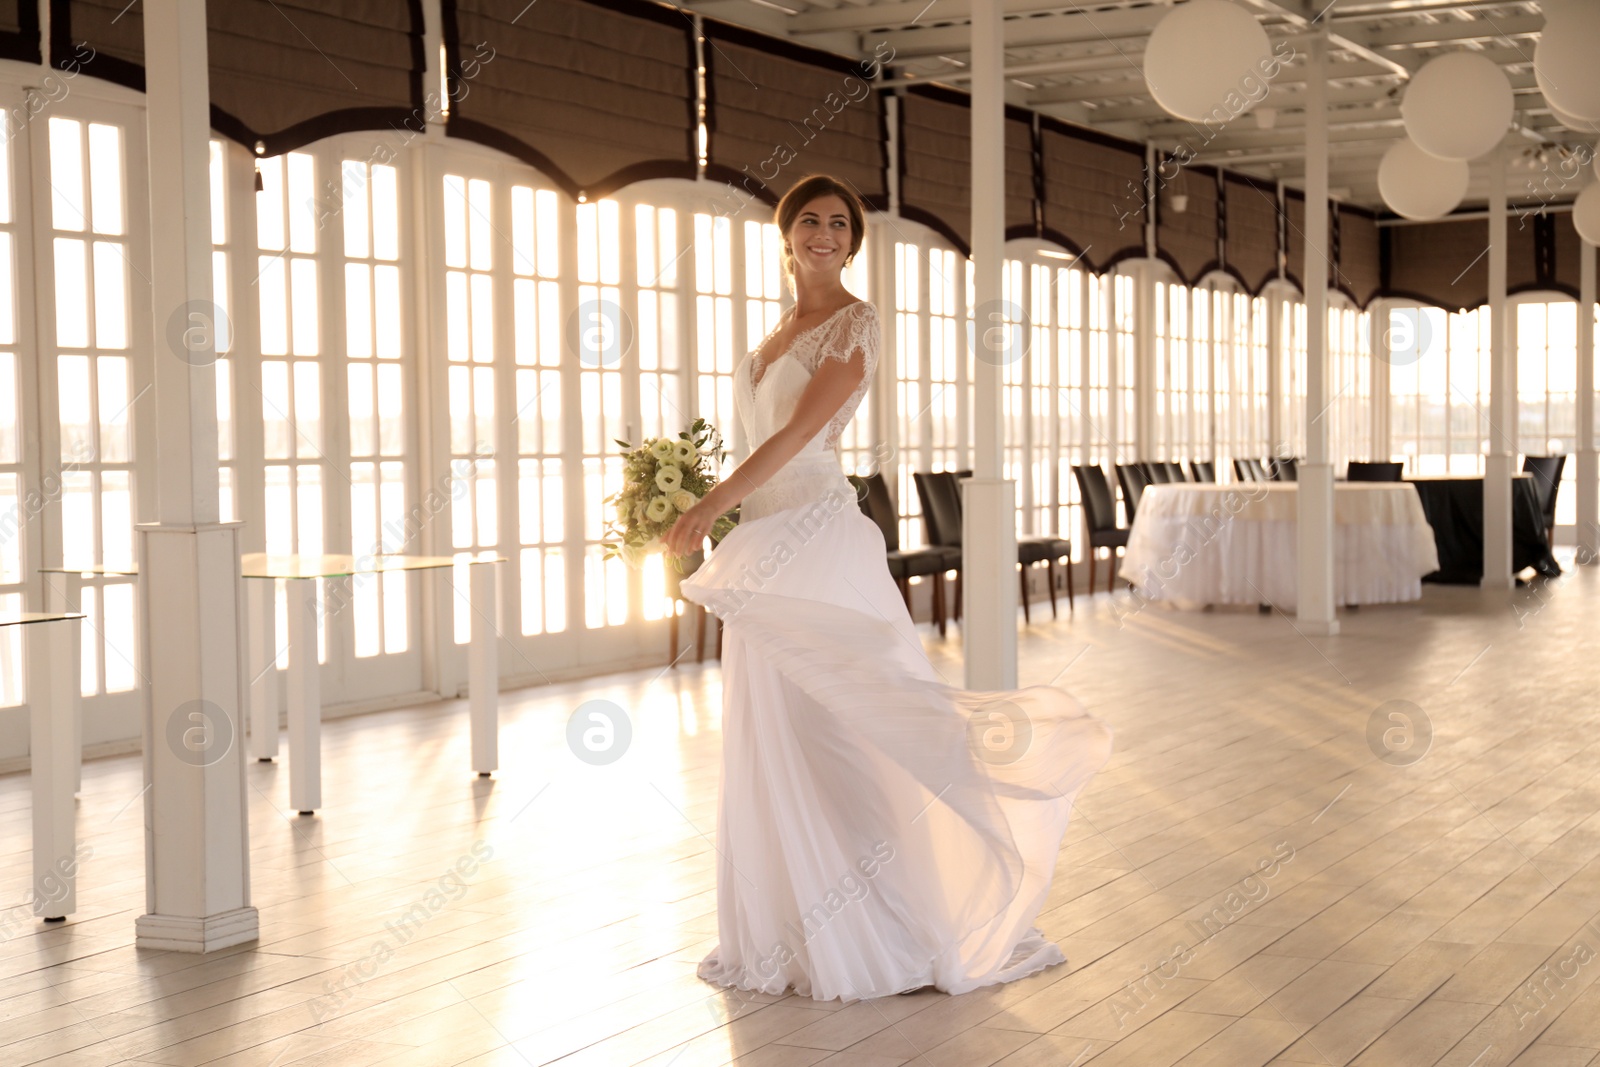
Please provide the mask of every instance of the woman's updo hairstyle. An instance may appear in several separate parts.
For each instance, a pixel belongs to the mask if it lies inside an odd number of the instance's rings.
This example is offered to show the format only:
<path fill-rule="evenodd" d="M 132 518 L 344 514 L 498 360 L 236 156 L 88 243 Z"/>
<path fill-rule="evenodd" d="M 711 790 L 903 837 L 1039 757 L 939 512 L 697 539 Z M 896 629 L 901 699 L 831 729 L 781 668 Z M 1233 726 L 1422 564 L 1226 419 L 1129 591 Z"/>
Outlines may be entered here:
<path fill-rule="evenodd" d="M 779 229 L 783 245 L 782 259 L 785 275 L 792 278 L 794 271 L 794 256 L 788 242 L 788 233 L 806 205 L 820 197 L 835 195 L 843 201 L 851 226 L 851 243 L 845 262 L 848 267 L 864 241 L 865 208 L 855 191 L 833 177 L 822 174 L 813 174 L 802 178 L 783 195 L 775 210 L 774 220 Z"/>

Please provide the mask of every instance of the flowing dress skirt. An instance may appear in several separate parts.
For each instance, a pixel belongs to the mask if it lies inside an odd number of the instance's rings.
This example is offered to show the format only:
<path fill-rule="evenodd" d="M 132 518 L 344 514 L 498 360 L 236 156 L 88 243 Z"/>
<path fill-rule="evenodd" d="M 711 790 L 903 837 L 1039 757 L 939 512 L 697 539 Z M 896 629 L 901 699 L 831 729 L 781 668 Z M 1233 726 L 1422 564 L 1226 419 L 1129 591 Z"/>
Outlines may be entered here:
<path fill-rule="evenodd" d="M 719 946 L 700 964 L 699 975 L 724 986 L 850 1002 L 930 985 L 953 994 L 1026 976 L 1065 958 L 1033 925 L 1045 901 L 1075 795 L 1110 756 L 1111 731 L 1062 690 L 1041 686 L 1006 692 L 970 692 L 945 683 L 929 662 L 884 561 L 884 538 L 847 492 L 744 520 L 681 585 L 685 595 L 723 618 L 723 759 L 717 834 Z"/>

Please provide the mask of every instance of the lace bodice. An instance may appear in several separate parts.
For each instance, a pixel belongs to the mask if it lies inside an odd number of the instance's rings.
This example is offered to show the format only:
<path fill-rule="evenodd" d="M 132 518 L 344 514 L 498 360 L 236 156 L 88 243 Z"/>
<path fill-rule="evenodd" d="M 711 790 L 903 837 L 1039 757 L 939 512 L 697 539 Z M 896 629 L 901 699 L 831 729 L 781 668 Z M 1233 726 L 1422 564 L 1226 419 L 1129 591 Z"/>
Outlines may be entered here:
<path fill-rule="evenodd" d="M 788 422 L 808 381 L 825 359 L 849 360 L 859 348 L 866 359 L 862 381 L 820 434 L 802 450 L 802 454 L 816 450 L 833 452 L 844 427 L 848 424 L 870 385 L 878 360 L 880 329 L 876 308 L 866 300 L 844 306 L 822 323 L 795 336 L 787 352 L 770 354 L 766 363 L 757 357 L 768 341 L 792 319 L 793 307 L 786 311 L 772 331 L 745 358 L 735 374 L 739 410 L 752 450 Z"/>
<path fill-rule="evenodd" d="M 870 302 L 860 301 L 843 307 L 822 323 L 795 336 L 786 352 L 769 354 L 767 363 L 758 358 L 763 347 L 792 317 L 792 309 L 785 312 L 778 324 L 735 369 L 735 404 L 751 449 L 758 447 L 788 422 L 809 380 L 825 359 L 849 360 L 858 349 L 866 360 L 862 380 L 829 422 L 781 471 L 743 501 L 742 515 L 753 517 L 842 493 L 853 503 L 853 493 L 840 468 L 837 450 L 838 439 L 870 386 L 878 361 L 880 329 L 876 308 Z"/>

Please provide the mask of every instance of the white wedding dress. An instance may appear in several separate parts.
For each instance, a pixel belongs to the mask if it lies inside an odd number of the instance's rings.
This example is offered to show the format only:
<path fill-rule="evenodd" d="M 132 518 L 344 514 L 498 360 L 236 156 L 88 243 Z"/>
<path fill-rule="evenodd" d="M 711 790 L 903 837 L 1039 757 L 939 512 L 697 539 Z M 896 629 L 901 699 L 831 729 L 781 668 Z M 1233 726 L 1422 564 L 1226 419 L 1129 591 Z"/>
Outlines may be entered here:
<path fill-rule="evenodd" d="M 797 339 L 753 378 L 751 353 L 734 373 L 738 411 L 753 449 L 786 423 L 819 361 L 863 350 L 868 370 L 862 385 L 825 429 L 769 481 L 744 499 L 739 524 L 682 583 L 683 594 L 723 618 L 723 764 L 717 826 L 719 946 L 700 963 L 699 976 L 724 986 L 850 1002 L 930 985 L 953 994 L 1023 977 L 1065 959 L 1034 925 L 1047 895 L 1075 794 L 1110 756 L 1111 732 L 1065 693 L 1050 686 L 983 694 L 946 685 L 930 664 L 884 561 L 885 541 L 842 473 L 835 445 L 872 378 L 880 342 L 876 308 L 859 301 Z"/>

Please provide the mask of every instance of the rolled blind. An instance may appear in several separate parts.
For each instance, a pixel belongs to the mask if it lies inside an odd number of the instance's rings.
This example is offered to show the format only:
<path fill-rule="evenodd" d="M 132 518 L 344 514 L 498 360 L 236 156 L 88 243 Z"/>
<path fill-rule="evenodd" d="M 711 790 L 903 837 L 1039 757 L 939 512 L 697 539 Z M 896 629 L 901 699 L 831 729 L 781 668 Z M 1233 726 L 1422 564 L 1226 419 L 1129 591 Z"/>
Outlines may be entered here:
<path fill-rule="evenodd" d="M 443 0 L 445 48 L 453 95 L 447 135 L 490 145 L 536 167 L 572 195 L 602 196 L 632 181 L 655 177 L 693 177 L 696 169 L 693 23 L 676 10 L 638 0 L 607 0 L 603 5 L 579 0 L 544 0 L 528 5 L 479 0 Z"/>
<path fill-rule="evenodd" d="M 1305 225 L 1306 207 L 1304 194 L 1297 190 L 1285 190 L 1284 208 L 1286 229 L 1284 241 L 1286 256 L 1285 275 L 1304 293 L 1304 274 L 1306 247 Z"/>
<path fill-rule="evenodd" d="M 1338 270 L 1334 284 L 1364 308 L 1379 292 L 1382 282 L 1381 248 L 1376 216 L 1370 212 L 1347 205 L 1340 205 L 1338 210 L 1339 230 L 1339 251 Z"/>
<path fill-rule="evenodd" d="M 1486 302 L 1488 289 L 1488 257 L 1483 254 L 1488 239 L 1487 224 L 1481 220 L 1445 221 L 1389 227 L 1382 231 L 1386 247 L 1384 294 L 1434 305 L 1450 310 L 1470 309 Z"/>
<path fill-rule="evenodd" d="M 356 129 L 422 129 L 429 112 L 422 97 L 423 19 L 420 0 L 208 0 L 206 11 L 211 123 L 217 132 L 252 147 L 263 141 L 266 154 L 277 154 L 330 135 Z M 145 87 L 142 16 L 138 5 L 121 0 L 51 0 L 51 62 L 57 68 L 74 69 L 143 91 Z"/>
<path fill-rule="evenodd" d="M 1043 214 L 1045 236 L 1077 252 L 1091 269 L 1101 272 L 1123 259 L 1144 253 L 1143 223 L 1144 150 L 1140 145 L 1081 130 L 1053 120 L 1042 119 Z"/>
<path fill-rule="evenodd" d="M 1157 167 L 1161 185 L 1158 201 L 1157 245 L 1162 258 L 1168 261 L 1186 284 L 1192 285 L 1208 272 L 1220 266 L 1217 251 L 1219 220 L 1216 169 L 1207 166 L 1189 165 L 1173 171 L 1175 164 L 1168 162 L 1164 168 Z M 1177 211 L 1174 196 L 1185 196 L 1184 212 Z"/>
<path fill-rule="evenodd" d="M 853 188 L 870 207 L 887 208 L 887 147 L 883 97 L 870 86 L 878 66 L 874 60 L 859 62 L 790 43 L 706 18 L 708 176 L 730 181 L 774 203 L 800 178 L 813 173 L 827 173 Z"/>
<path fill-rule="evenodd" d="M 1225 256 L 1227 269 L 1254 295 L 1277 275 L 1279 243 L 1277 196 L 1275 186 L 1232 173 L 1225 173 L 1224 185 L 1226 216 Z"/>
<path fill-rule="evenodd" d="M 0 0 L 0 57 L 36 64 L 41 62 L 41 37 L 38 0 Z"/>

